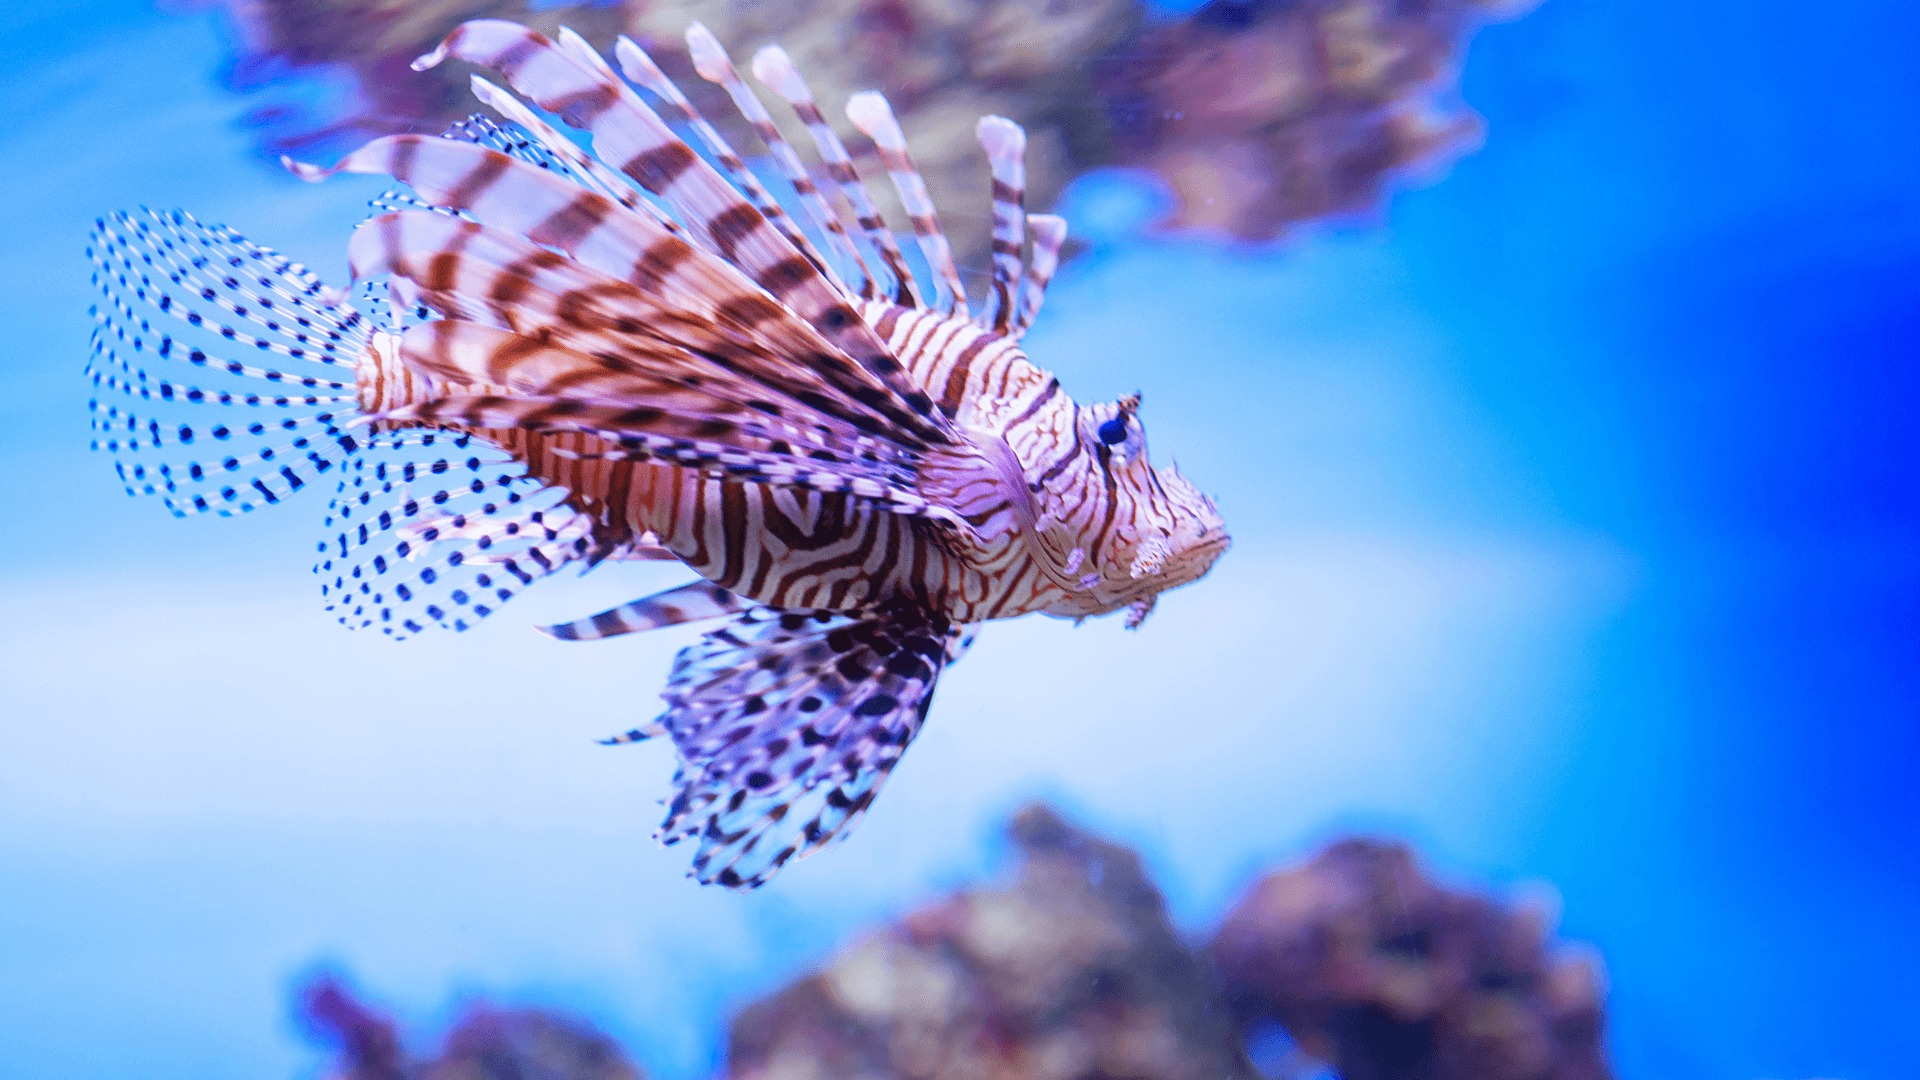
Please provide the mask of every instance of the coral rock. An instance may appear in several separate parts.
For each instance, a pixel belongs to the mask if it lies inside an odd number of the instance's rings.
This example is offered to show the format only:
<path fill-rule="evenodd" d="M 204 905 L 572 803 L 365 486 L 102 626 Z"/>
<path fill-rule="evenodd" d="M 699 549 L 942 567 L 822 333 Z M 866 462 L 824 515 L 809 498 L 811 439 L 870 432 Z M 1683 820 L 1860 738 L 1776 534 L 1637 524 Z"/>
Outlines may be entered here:
<path fill-rule="evenodd" d="M 1250 240 L 1271 239 L 1295 224 L 1325 217 L 1369 214 L 1395 178 L 1469 150 L 1481 138 L 1481 119 L 1456 99 L 1455 74 L 1470 33 L 1482 20 L 1516 15 L 1526 6 L 1467 0 L 1215 0 L 1183 22 L 1157 28 L 1124 60 L 1109 65 L 1104 84 L 1111 106 L 1117 160 L 1157 171 L 1172 188 L 1179 206 L 1168 225 L 1222 232 Z"/>
<path fill-rule="evenodd" d="M 746 1009 L 733 1028 L 728 1074 L 736 1080 L 971 1077 L 1047 1080 L 1105 1076 L 1161 1080 L 1252 1080 L 1254 1075 L 1199 963 L 1167 921 L 1162 899 L 1130 850 L 1091 838 L 1037 805 L 1017 814 L 1009 830 L 1024 859 L 1016 880 L 1002 891 L 965 891 L 864 938 L 813 975 Z"/>
<path fill-rule="evenodd" d="M 644 1074 L 628 1062 L 616 1043 L 582 1023 L 535 1010 L 498 1010 L 485 1005 L 471 1005 L 447 1037 L 441 1056 L 429 1060 L 406 1054 L 392 1019 L 359 1001 L 339 980 L 322 975 L 301 990 L 299 1012 L 316 1034 L 339 1048 L 339 1058 L 326 1080 L 644 1080 Z"/>
<path fill-rule="evenodd" d="M 636 38 L 744 156 L 763 150 L 721 91 L 695 76 L 682 33 L 696 19 L 708 25 L 742 65 L 761 45 L 778 40 L 795 59 L 831 119 L 855 91 L 882 88 L 899 116 L 964 268 L 983 275 L 990 232 L 989 177 L 973 130 L 980 115 L 1002 114 L 1027 128 L 1028 205 L 1047 208 L 1066 183 L 1085 169 L 1118 164 L 1154 170 L 1177 198 L 1168 224 L 1262 241 L 1315 218 L 1369 214 L 1398 177 L 1470 149 L 1481 135 L 1480 118 L 1458 101 L 1453 83 L 1467 39 L 1479 23 L 1524 11 L 1529 0 L 1216 0 L 1181 21 L 1152 21 L 1142 0 L 810 0 L 752 4 L 715 0 L 633 0 L 561 6 L 524 0 L 174 0 L 174 8 L 218 6 L 228 12 L 239 47 L 225 80 L 268 101 L 246 117 L 265 156 L 323 157 L 395 131 L 438 132 L 475 109 L 461 63 L 417 74 L 406 66 L 466 17 L 509 18 L 550 34 L 564 23 L 604 50 L 618 32 Z M 848 147 L 896 226 L 905 223 L 868 141 L 851 137 Z M 811 145 L 782 104 L 762 93 L 792 142 Z"/>
<path fill-rule="evenodd" d="M 1554 940 L 1553 905 L 1538 899 L 1511 905 L 1447 890 L 1424 875 L 1405 846 L 1351 839 L 1332 846 L 1304 866 L 1270 875 L 1257 883 L 1225 919 L 1211 949 L 1237 1016 L 1249 1027 L 1277 1021 L 1305 1051 L 1329 1062 L 1345 1080 L 1605 1080 L 1611 1075 L 1602 1048 L 1604 987 L 1597 956 Z"/>

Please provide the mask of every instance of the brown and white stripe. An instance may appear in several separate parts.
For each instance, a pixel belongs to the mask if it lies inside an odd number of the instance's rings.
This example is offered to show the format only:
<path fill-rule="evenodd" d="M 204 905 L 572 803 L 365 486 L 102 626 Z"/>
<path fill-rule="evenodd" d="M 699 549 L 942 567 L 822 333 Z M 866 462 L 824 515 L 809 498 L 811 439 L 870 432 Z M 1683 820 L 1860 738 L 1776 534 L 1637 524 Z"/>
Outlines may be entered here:
<path fill-rule="evenodd" d="M 867 427 L 877 425 L 909 445 L 948 441 L 948 436 L 912 402 L 903 401 L 729 264 L 698 251 L 654 223 L 560 177 L 500 153 L 453 140 L 404 135 L 385 137 L 354 152 L 329 171 L 294 165 L 301 176 L 317 180 L 337 171 L 385 173 L 409 182 L 433 203 L 462 208 L 500 231 L 559 249 L 583 266 L 608 274 L 656 297 L 659 307 L 725 325 L 782 361 L 778 379 L 811 372 L 831 394 L 821 404 L 848 412 Z M 518 268 L 540 273 L 561 272 L 568 260 L 550 253 L 529 255 Z"/>
<path fill-rule="evenodd" d="M 623 35 L 619 40 L 622 47 L 617 55 L 628 78 L 652 91 L 671 107 L 698 137 L 755 209 L 774 225 L 795 249 L 825 275 L 831 287 L 844 292 L 846 286 L 798 226 L 784 211 L 725 139 L 641 50 Z M 561 33 L 562 44 L 579 41 L 579 46 L 569 51 L 592 53 L 591 48 L 564 28 Z"/>
<path fill-rule="evenodd" d="M 610 197 L 627 209 L 650 217 L 669 231 L 685 236 L 689 235 L 683 227 L 637 193 L 629 183 L 546 123 L 511 94 L 476 74 L 469 80 L 476 98 L 528 132 L 545 149 L 559 158 L 592 183 L 591 190 Z"/>
<path fill-rule="evenodd" d="M 733 187 L 670 131 L 660 117 L 630 90 L 562 51 L 546 38 L 516 23 L 479 19 L 456 28 L 438 48 L 413 63 L 421 71 L 451 56 L 497 69 L 513 87 L 573 125 L 592 132 L 598 154 L 665 202 L 693 228 L 711 238 L 720 254 L 884 384 L 913 410 L 928 413 L 931 404 L 904 380 L 896 363 L 851 310 L 844 297 L 797 248 Z M 937 438 L 938 426 L 930 426 L 924 435 Z"/>
<path fill-rule="evenodd" d="M 1040 310 L 1046 289 L 1059 265 L 1059 256 L 1067 235 L 1067 224 L 1064 218 L 1053 215 L 1027 215 L 1026 221 L 1033 240 L 1031 260 L 1020 290 L 1019 310 L 1012 327 L 1014 336 L 1021 336 L 1030 328 Z"/>
<path fill-rule="evenodd" d="M 849 120 L 872 139 L 902 201 L 923 251 L 935 275 L 947 288 L 944 310 L 963 316 L 967 313 L 966 293 L 924 181 L 912 161 L 904 135 L 884 96 L 873 90 L 854 94 L 848 101 L 846 110 Z"/>
<path fill-rule="evenodd" d="M 352 252 L 356 276 L 385 272 L 405 279 L 446 321 L 408 330 L 396 349 L 402 367 L 425 381 L 387 404 L 386 421 L 515 431 L 516 448 L 585 487 L 574 493 L 616 536 L 652 537 L 717 584 L 763 605 L 844 609 L 903 594 L 931 597 L 961 621 L 1104 604 L 1085 595 L 1119 563 L 1136 579 L 1157 573 L 1172 519 L 1165 494 L 1130 437 L 1134 403 L 1089 418 L 1014 344 L 1036 315 L 1065 235 L 1060 218 L 1023 214 L 1022 132 L 996 117 L 980 125 L 995 180 L 994 294 L 980 320 L 973 320 L 932 206 L 885 100 L 869 92 L 850 102 L 849 115 L 875 139 L 950 299 L 947 312 L 869 300 L 852 309 L 861 331 L 916 403 L 907 409 L 805 323 L 786 314 L 809 289 L 851 300 L 830 278 L 772 293 L 740 273 L 785 240 L 734 193 L 732 206 L 749 228 L 717 257 L 696 250 L 614 200 L 477 146 L 402 136 L 374 142 L 337 168 L 388 172 L 415 185 L 431 203 L 468 210 L 478 223 L 415 210 L 386 216 L 362 231 Z M 608 86 L 577 38 L 558 47 L 512 24 L 474 23 L 455 33 L 441 52 L 499 66 L 519 88 L 585 126 L 683 216 L 716 206 L 727 188 L 623 88 Z M 748 117 L 772 128 L 714 40 L 696 30 L 690 37 L 704 74 L 737 94 Z M 755 72 L 788 97 L 812 102 L 778 51 L 763 51 Z M 633 48 L 628 70 L 671 102 L 686 100 Z M 670 177 L 633 161 L 690 161 Z M 1030 229 L 1034 256 L 1022 279 L 1020 253 Z"/>
<path fill-rule="evenodd" d="M 770 114 L 738 74 L 724 48 L 703 25 L 695 21 L 686 32 L 686 40 L 699 75 L 725 88 L 744 118 L 754 127 L 798 198 L 811 223 L 822 234 L 832 251 L 849 264 L 858 282 L 858 293 L 864 298 L 873 298 L 877 288 L 870 271 L 840 220 L 823 197 L 794 150 L 775 125 Z M 623 37 L 618 46 L 640 52 Z"/>
<path fill-rule="evenodd" d="M 1005 334 L 1015 318 L 1026 233 L 1024 152 L 1026 143 L 1024 130 L 1012 121 L 996 116 L 985 116 L 978 122 L 976 135 L 988 157 L 992 176 L 993 229 L 992 240 L 992 282 L 984 309 L 977 318 L 980 325 Z"/>
<path fill-rule="evenodd" d="M 752 66 L 756 78 L 789 102 L 814 139 L 826 169 L 847 200 L 861 229 L 895 279 L 894 303 L 913 308 L 923 306 L 918 287 L 898 245 L 854 167 L 845 146 L 820 111 L 810 89 L 785 51 L 777 45 L 770 45 L 757 52 Z"/>

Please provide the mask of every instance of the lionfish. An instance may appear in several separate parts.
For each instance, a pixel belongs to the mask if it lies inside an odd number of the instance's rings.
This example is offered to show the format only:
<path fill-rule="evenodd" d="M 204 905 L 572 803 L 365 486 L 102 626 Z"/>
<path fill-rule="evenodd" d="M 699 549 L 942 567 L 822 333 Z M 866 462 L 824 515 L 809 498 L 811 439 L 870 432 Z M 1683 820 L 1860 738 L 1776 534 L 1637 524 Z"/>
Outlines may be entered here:
<path fill-rule="evenodd" d="M 1136 628 L 1163 591 L 1201 578 L 1230 542 L 1214 505 L 1176 471 L 1150 465 L 1137 397 L 1080 407 L 1019 348 L 1058 262 L 1066 223 L 1024 211 L 1023 129 L 991 115 L 977 125 L 993 176 L 992 282 L 976 315 L 889 103 L 875 91 L 852 96 L 847 117 L 874 142 L 913 225 L 930 281 L 920 282 L 799 72 L 778 45 L 759 51 L 750 69 L 808 128 L 831 183 L 818 185 L 712 35 L 696 23 L 687 34 L 699 74 L 727 90 L 793 190 L 791 215 L 638 45 L 621 37 L 615 59 L 705 146 L 698 154 L 581 37 L 563 29 L 554 41 L 509 21 L 468 21 L 413 67 L 459 58 L 499 72 L 514 90 L 593 138 L 591 156 L 511 93 L 475 75 L 474 93 L 519 129 L 476 115 L 443 135 L 380 137 L 328 169 L 285 162 L 309 181 L 342 172 L 385 174 L 407 185 L 379 198 L 348 246 L 360 304 L 275 252 L 182 213 L 121 213 L 97 221 L 89 250 L 101 291 L 91 356 L 96 444 L 113 452 L 128 492 L 156 495 L 176 514 L 232 514 L 279 502 L 331 472 L 338 478 L 316 569 L 339 621 L 404 638 L 434 626 L 464 629 L 546 574 L 612 559 L 678 559 L 700 580 L 544 631 L 561 640 L 590 640 L 698 620 L 729 619 L 676 657 L 660 717 L 607 743 L 670 736 L 681 762 L 659 840 L 698 840 L 692 873 L 700 882 L 752 889 L 789 862 L 848 835 L 923 724 L 937 679 L 984 621 L 1036 612 L 1076 619 L 1125 609 Z M 155 402 L 202 406 L 185 423 L 140 416 Z"/>

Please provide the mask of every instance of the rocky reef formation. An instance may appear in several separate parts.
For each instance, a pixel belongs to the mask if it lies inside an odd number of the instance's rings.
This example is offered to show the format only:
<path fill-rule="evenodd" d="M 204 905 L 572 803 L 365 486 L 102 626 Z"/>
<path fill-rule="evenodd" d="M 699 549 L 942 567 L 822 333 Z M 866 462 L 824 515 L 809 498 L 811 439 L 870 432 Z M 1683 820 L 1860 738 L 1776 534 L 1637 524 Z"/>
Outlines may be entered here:
<path fill-rule="evenodd" d="M 331 976 L 319 976 L 301 989 L 296 1011 L 317 1038 L 337 1048 L 337 1059 L 324 1080 L 645 1080 L 645 1074 L 629 1062 L 617 1043 L 584 1023 L 538 1010 L 498 1010 L 482 1004 L 470 1005 L 448 1034 L 440 1052 L 430 1058 L 409 1053 L 403 1046 L 392 1018 L 357 999 L 343 983 Z"/>
<path fill-rule="evenodd" d="M 1184 21 L 1151 28 L 1126 56 L 1108 63 L 1103 84 L 1115 161 L 1153 169 L 1172 187 L 1177 205 L 1168 225 L 1223 232 L 1248 241 L 1271 239 L 1297 223 L 1372 211 L 1395 178 L 1471 149 L 1482 136 L 1483 122 L 1457 97 L 1457 72 L 1467 39 L 1479 22 L 1525 9 L 1493 0 L 1215 0 Z"/>
<path fill-rule="evenodd" d="M 1514 901 L 1447 888 L 1425 875 L 1406 846 L 1373 840 L 1341 840 L 1301 866 L 1274 872 L 1251 887 L 1204 947 L 1192 947 L 1169 922 L 1162 897 L 1134 852 L 1088 834 L 1042 805 L 1021 810 L 1008 826 L 1019 864 L 1004 886 L 966 889 L 861 936 L 813 971 L 741 1010 L 732 1026 L 723 1075 L 727 1080 L 1075 1080 L 1124 1076 L 1133 1080 L 1355 1080 L 1611 1080 L 1604 1054 L 1604 984 L 1595 954 L 1554 939 L 1554 906 L 1538 895 Z M 611 1041 L 576 1022 L 533 1011 L 469 1010 L 435 1060 L 408 1057 L 388 1019 L 354 1000 L 336 980 L 321 979 L 304 991 L 301 1012 L 341 1053 L 331 1080 L 638 1080 L 640 1075 Z"/>
<path fill-rule="evenodd" d="M 1338 842 L 1302 866 L 1274 873 L 1260 880 L 1228 914 L 1210 946 L 1232 1011 L 1243 1030 L 1277 1022 L 1304 1051 L 1331 1064 L 1345 1080 L 1603 1080 L 1610 1075 L 1603 1053 L 1604 985 L 1597 957 L 1589 951 L 1555 943 L 1555 906 L 1538 895 L 1514 904 L 1447 889 L 1424 874 L 1404 845 L 1357 839 Z"/>
<path fill-rule="evenodd" d="M 792 54 L 831 117 L 855 90 L 882 88 L 899 114 L 957 250 L 974 265 L 983 263 L 990 229 L 988 173 L 973 130 L 981 114 L 1010 116 L 1028 130 L 1028 203 L 1046 208 L 1073 176 L 1102 165 L 1148 168 L 1162 177 L 1177 200 L 1167 224 L 1264 241 L 1302 222 L 1372 210 L 1397 177 L 1474 146 L 1482 124 L 1456 95 L 1457 72 L 1468 41 L 1479 24 L 1523 11 L 1532 0 L 1215 0 L 1183 19 L 1158 18 L 1144 0 L 800 0 L 751 4 L 720 0 L 648 0 L 560 5 L 529 0 L 174 0 L 175 8 L 220 7 L 234 26 L 238 47 L 224 81 L 264 101 L 244 118 L 266 156 L 330 157 L 376 135 L 405 130 L 439 132 L 477 107 L 467 92 L 465 64 L 416 73 L 406 66 L 465 18 L 509 18 L 548 32 L 567 24 L 604 50 L 622 32 L 649 50 L 745 155 L 761 146 L 721 92 L 695 75 L 681 35 L 691 21 L 705 22 L 742 62 L 763 44 L 777 40 Z M 865 139 L 850 139 L 864 176 L 882 174 Z M 893 198 L 885 183 L 873 185 L 883 202 Z M 797 125 L 788 136 L 808 145 Z"/>
<path fill-rule="evenodd" d="M 1229 1080 L 1255 1077 L 1203 965 L 1168 923 L 1163 901 L 1133 852 L 1082 833 L 1042 806 L 1016 814 L 1008 830 L 1022 858 L 1016 879 L 1003 889 L 964 891 L 862 938 L 816 973 L 743 1010 L 731 1034 L 728 1076 L 737 1080 L 798 1080 L 815 1077 L 1017 1077 L 1035 1080 L 1122 1076 L 1144 1080 Z"/>

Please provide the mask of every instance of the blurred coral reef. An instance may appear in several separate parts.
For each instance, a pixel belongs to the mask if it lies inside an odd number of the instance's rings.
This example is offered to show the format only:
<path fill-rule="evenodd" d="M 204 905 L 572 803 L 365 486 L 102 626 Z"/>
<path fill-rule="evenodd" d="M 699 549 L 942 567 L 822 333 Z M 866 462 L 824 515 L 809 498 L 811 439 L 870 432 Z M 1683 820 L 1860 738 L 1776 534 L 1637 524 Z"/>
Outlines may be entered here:
<path fill-rule="evenodd" d="M 1184 21 L 1152 28 L 1124 57 L 1109 61 L 1103 85 L 1116 161 L 1155 170 L 1173 189 L 1177 208 L 1167 224 L 1223 232 L 1245 240 L 1270 240 L 1291 225 L 1333 215 L 1356 215 L 1376 208 L 1392 178 L 1468 150 L 1482 137 L 1482 120 L 1457 98 L 1457 72 L 1469 33 L 1480 21 L 1517 15 L 1525 8 L 1490 0 L 1215 0 Z"/>
<path fill-rule="evenodd" d="M 740 1011 L 729 1038 L 725 1080 L 1070 1080 L 1108 1077 L 1141 1080 L 1432 1080 L 1610 1080 L 1604 1053 L 1604 983 L 1596 955 L 1554 938 L 1555 905 L 1538 891 L 1511 902 L 1446 889 L 1425 875 L 1405 846 L 1372 840 L 1338 841 L 1305 864 L 1263 877 L 1235 906 L 1207 947 L 1192 948 L 1168 921 L 1163 898 L 1133 851 L 1086 834 L 1043 805 L 1020 810 L 1008 827 L 1020 864 L 1004 887 L 967 889 L 861 936 L 815 971 Z M 358 1002 L 334 978 L 322 977 L 303 990 L 300 1008 L 309 1025 L 341 1050 L 330 1080 L 639 1080 L 641 1074 L 610 1040 L 579 1023 L 537 1012 L 470 1008 L 434 1061 L 408 1057 L 390 1020 Z"/>
<path fill-rule="evenodd" d="M 1257 883 L 1226 917 L 1210 948 L 1234 1015 L 1244 1029 L 1276 1021 L 1303 1050 L 1328 1062 L 1347 1080 L 1604 1080 L 1604 984 L 1597 955 L 1554 942 L 1557 904 L 1538 894 L 1508 906 L 1488 897 L 1448 891 L 1422 873 L 1404 845 L 1356 839 L 1336 843 L 1303 866 L 1271 874 Z"/>
<path fill-rule="evenodd" d="M 338 1048 L 339 1058 L 324 1080 L 645 1080 L 645 1074 L 628 1061 L 616 1043 L 582 1023 L 536 1010 L 497 1010 L 485 1005 L 470 1005 L 449 1034 L 438 1057 L 416 1058 L 404 1050 L 393 1019 L 360 1002 L 337 978 L 323 974 L 301 989 L 298 1008 L 304 1022 L 321 1040 Z"/>
<path fill-rule="evenodd" d="M 1212 1080 L 1255 1076 L 1200 961 L 1168 922 L 1163 901 L 1132 851 L 1089 837 L 1037 805 L 1019 812 L 1008 830 L 1023 860 L 1014 882 L 1005 889 L 961 892 L 864 938 L 809 977 L 746 1009 L 735 1024 L 728 1053 L 733 1080 L 796 1080 L 819 1077 L 1018 1077 L 1024 1080 L 1131 1077 L 1147 1080 Z"/>
<path fill-rule="evenodd" d="M 567 24 L 605 51 L 620 32 L 647 48 L 744 155 L 760 146 L 720 91 L 694 74 L 682 36 L 689 23 L 702 20 L 743 61 L 764 43 L 779 41 L 795 59 L 831 117 L 854 91 L 880 87 L 899 113 L 955 246 L 972 267 L 983 265 L 990 232 L 989 174 L 973 133 L 984 114 L 1007 115 L 1027 128 L 1029 205 L 1049 207 L 1068 180 L 1093 167 L 1150 168 L 1164 180 L 1177 202 L 1166 223 L 1260 241 L 1328 215 L 1365 215 L 1397 178 L 1467 150 L 1480 138 L 1480 118 L 1457 99 L 1457 71 L 1470 34 L 1484 22 L 1518 15 L 1531 3 L 1512 0 L 1217 0 L 1174 20 L 1138 0 L 788 0 L 779 4 L 712 0 L 633 0 L 565 6 L 533 0 L 169 0 L 173 9 L 222 8 L 233 25 L 238 51 L 224 77 L 230 87 L 268 100 L 244 118 L 266 156 L 329 157 L 381 133 L 440 130 L 474 110 L 463 64 L 415 74 L 407 65 L 465 18 L 513 18 L 548 33 Z M 858 138 L 848 144 L 869 178 L 881 173 L 870 145 Z M 811 145 L 784 110 L 775 111 L 796 144 Z"/>

